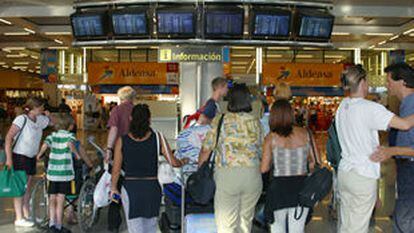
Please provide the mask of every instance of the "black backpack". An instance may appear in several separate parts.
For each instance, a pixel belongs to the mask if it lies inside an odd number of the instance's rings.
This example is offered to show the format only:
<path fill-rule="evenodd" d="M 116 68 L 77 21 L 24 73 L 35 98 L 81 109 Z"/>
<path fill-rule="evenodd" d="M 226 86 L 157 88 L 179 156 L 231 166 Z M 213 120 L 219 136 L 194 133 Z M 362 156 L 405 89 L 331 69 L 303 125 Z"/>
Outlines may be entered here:
<path fill-rule="evenodd" d="M 313 157 L 314 155 L 316 165 L 315 170 L 311 175 L 306 178 L 304 182 L 304 186 L 299 194 L 299 206 L 301 210 L 298 217 L 297 208 L 296 207 L 295 214 L 295 219 L 298 220 L 302 217 L 303 211 L 303 207 L 313 208 L 317 202 L 321 201 L 331 190 L 333 181 L 333 176 L 331 171 L 327 168 L 322 168 L 318 162 L 316 157 L 315 146 L 314 146 L 311 132 L 309 131 L 311 145 L 312 151 Z"/>
<path fill-rule="evenodd" d="M 341 158 L 341 153 L 342 151 L 340 143 L 338 137 L 335 120 L 333 120 L 328 130 L 328 138 L 326 146 L 327 154 L 327 159 L 331 166 L 337 171 Z"/>
<path fill-rule="evenodd" d="M 187 189 L 192 199 L 197 203 L 205 205 L 209 203 L 214 197 L 216 187 L 213 175 L 214 174 L 215 158 L 216 153 L 215 149 L 209 154 L 209 159 L 202 164 L 200 168 L 196 172 L 189 176 L 187 183 Z M 216 143 L 215 148 L 217 148 L 219 138 L 222 124 L 223 124 L 224 114 L 223 114 L 220 119 L 218 126 L 217 132 Z"/>

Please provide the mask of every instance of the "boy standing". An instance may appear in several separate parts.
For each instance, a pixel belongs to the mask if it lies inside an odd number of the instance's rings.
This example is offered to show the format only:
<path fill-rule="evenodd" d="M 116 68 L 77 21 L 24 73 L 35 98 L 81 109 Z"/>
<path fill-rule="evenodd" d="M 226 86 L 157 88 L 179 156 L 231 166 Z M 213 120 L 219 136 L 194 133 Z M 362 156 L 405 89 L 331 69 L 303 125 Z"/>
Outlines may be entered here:
<path fill-rule="evenodd" d="M 72 232 L 62 226 L 63 220 L 63 215 L 65 200 L 65 195 L 75 194 L 74 173 L 74 168 L 72 156 L 73 152 L 79 160 L 79 156 L 75 148 L 74 143 L 76 139 L 72 133 L 67 130 L 72 122 L 69 115 L 65 114 L 61 114 L 57 117 L 55 127 L 57 131 L 54 132 L 46 138 L 37 157 L 38 161 L 41 159 L 47 148 L 50 148 L 49 160 L 48 162 L 47 173 L 49 201 L 49 213 L 50 219 L 49 224 L 50 232 L 55 233 L 66 233 Z"/>

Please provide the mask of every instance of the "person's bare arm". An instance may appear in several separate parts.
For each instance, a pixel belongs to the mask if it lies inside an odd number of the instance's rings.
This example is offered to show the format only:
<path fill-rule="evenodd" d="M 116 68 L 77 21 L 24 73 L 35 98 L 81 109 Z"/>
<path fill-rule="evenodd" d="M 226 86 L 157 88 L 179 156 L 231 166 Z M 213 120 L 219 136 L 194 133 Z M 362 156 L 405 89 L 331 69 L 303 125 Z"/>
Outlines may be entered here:
<path fill-rule="evenodd" d="M 49 146 L 45 143 L 44 142 L 39 152 L 36 157 L 39 162 L 42 158 L 43 156 L 43 155 L 47 149 L 48 147 Z"/>
<path fill-rule="evenodd" d="M 209 159 L 209 155 L 210 155 L 212 151 L 204 148 L 203 146 L 202 148 L 199 155 L 198 161 L 198 165 L 199 167 L 205 162 Z"/>
<path fill-rule="evenodd" d="M 81 158 L 77 150 L 76 149 L 76 148 L 73 142 L 69 142 L 68 145 L 70 149 L 71 153 L 73 153 L 75 156 L 76 160 L 82 159 Z"/>
<path fill-rule="evenodd" d="M 414 157 L 414 149 L 410 147 L 380 147 L 373 153 L 375 154 L 371 155 L 370 159 L 375 162 L 383 162 L 393 157 L 394 156 L 410 156 Z"/>
<path fill-rule="evenodd" d="M 413 126 L 414 128 L 414 114 L 407 117 L 402 118 L 397 116 L 395 116 L 391 119 L 389 127 L 405 131 L 411 129 Z"/>
<path fill-rule="evenodd" d="M 162 153 L 166 160 L 174 167 L 180 167 L 186 163 L 188 163 L 188 158 L 185 158 L 181 160 L 178 159 L 174 156 L 168 143 L 165 139 L 160 141 L 164 142 L 162 144 Z M 160 135 L 160 137 L 165 137 L 161 135 Z M 170 159 L 168 158 L 171 158 L 171 161 L 169 161 Z M 165 145 L 164 143 L 165 141 Z"/>
<path fill-rule="evenodd" d="M 272 136 L 273 135 L 269 134 L 265 137 L 263 148 L 263 152 L 261 164 L 260 168 L 262 173 L 266 173 L 267 172 L 271 169 L 272 155 Z"/>
<path fill-rule="evenodd" d="M 112 151 L 113 151 L 117 135 L 118 131 L 118 128 L 114 126 L 111 126 L 108 134 L 107 143 L 107 147 L 106 151 L 105 160 L 107 162 L 111 159 L 112 155 Z"/>
<path fill-rule="evenodd" d="M 79 149 L 78 153 L 80 157 L 86 164 L 89 168 L 92 168 L 94 166 L 91 160 L 88 156 L 85 149 L 82 145 L 82 144 L 79 145 Z"/>
<path fill-rule="evenodd" d="M 121 167 L 123 158 L 122 151 L 122 140 L 121 138 L 117 140 L 114 151 L 114 158 L 112 170 L 111 187 L 111 192 L 119 194 L 118 185 L 119 178 L 121 171 Z"/>
<path fill-rule="evenodd" d="M 17 125 L 13 124 L 12 124 L 6 136 L 5 141 L 5 147 L 6 159 L 6 163 L 5 165 L 10 168 L 13 164 L 12 155 L 12 149 L 14 137 L 20 132 L 20 128 Z"/>

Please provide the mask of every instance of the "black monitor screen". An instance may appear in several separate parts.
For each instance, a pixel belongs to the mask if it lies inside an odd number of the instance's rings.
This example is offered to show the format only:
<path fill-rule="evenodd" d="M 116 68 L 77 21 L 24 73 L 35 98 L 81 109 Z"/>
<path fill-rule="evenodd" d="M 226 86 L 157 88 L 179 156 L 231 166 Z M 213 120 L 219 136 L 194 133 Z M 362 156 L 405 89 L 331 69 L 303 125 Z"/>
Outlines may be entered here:
<path fill-rule="evenodd" d="M 334 19 L 331 17 L 326 17 L 306 16 L 302 16 L 301 21 L 299 33 L 299 36 L 306 37 L 324 38 L 328 38 L 331 36 L 333 21 Z"/>
<path fill-rule="evenodd" d="M 290 15 L 280 15 L 260 13 L 257 13 L 255 16 L 254 29 L 253 34 L 257 36 L 288 36 L 290 31 Z"/>
<path fill-rule="evenodd" d="M 113 25 L 114 33 L 118 35 L 143 35 L 148 33 L 147 26 L 147 21 L 146 14 L 144 12 L 140 13 L 112 14 L 112 21 Z"/>
<path fill-rule="evenodd" d="M 207 35 L 224 36 L 243 36 L 243 19 L 244 15 L 243 12 L 223 12 L 217 11 L 215 12 L 208 12 L 205 19 L 206 21 L 206 26 L 205 30 Z"/>
<path fill-rule="evenodd" d="M 191 12 L 175 12 L 177 13 L 169 12 L 159 12 L 157 17 L 158 19 L 158 33 L 163 34 L 194 34 L 194 14 Z"/>
<path fill-rule="evenodd" d="M 90 36 L 103 36 L 104 34 L 103 18 L 102 15 L 76 15 L 72 17 L 72 23 L 75 36 L 81 37 Z"/>

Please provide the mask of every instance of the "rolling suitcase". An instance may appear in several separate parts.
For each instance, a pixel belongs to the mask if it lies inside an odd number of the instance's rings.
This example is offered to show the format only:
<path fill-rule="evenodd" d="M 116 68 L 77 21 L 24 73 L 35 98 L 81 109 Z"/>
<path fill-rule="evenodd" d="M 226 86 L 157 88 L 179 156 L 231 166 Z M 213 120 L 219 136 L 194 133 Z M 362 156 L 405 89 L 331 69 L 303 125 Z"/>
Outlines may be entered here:
<path fill-rule="evenodd" d="M 217 233 L 217 229 L 215 221 L 214 214 L 190 214 L 185 216 L 185 233 Z"/>

